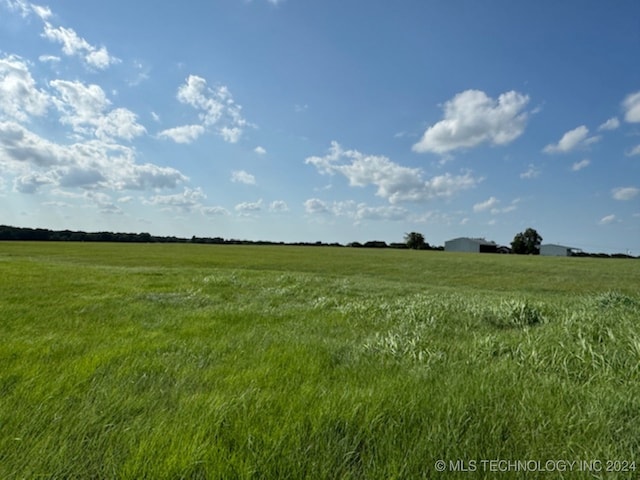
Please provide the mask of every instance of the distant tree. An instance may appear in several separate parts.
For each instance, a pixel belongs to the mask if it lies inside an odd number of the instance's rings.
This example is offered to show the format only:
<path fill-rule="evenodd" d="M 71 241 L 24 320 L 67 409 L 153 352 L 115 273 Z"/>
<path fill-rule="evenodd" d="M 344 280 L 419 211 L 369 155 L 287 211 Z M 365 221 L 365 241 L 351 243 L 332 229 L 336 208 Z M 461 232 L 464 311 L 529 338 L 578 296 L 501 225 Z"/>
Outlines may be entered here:
<path fill-rule="evenodd" d="M 511 243 L 513 253 L 518 254 L 529 254 L 538 255 L 540 252 L 540 246 L 543 239 L 534 228 L 527 228 L 525 231 L 517 234 L 516 235 Z"/>
<path fill-rule="evenodd" d="M 408 233 L 404 236 L 405 243 L 409 249 L 424 249 L 430 247 L 425 241 L 424 236 L 420 233 L 414 232 Z"/>

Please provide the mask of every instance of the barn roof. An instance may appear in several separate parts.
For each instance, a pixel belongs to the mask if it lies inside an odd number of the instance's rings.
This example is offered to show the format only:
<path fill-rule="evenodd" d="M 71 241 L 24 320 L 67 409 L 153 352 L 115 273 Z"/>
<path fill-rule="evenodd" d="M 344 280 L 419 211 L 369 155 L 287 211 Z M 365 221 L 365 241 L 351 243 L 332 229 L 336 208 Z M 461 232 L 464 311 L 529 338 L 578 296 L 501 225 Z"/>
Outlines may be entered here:
<path fill-rule="evenodd" d="M 447 241 L 450 242 L 458 240 L 465 240 L 476 243 L 480 245 L 491 245 L 489 246 L 497 245 L 495 242 L 486 240 L 487 239 L 482 238 L 460 237 L 449 240 Z"/>

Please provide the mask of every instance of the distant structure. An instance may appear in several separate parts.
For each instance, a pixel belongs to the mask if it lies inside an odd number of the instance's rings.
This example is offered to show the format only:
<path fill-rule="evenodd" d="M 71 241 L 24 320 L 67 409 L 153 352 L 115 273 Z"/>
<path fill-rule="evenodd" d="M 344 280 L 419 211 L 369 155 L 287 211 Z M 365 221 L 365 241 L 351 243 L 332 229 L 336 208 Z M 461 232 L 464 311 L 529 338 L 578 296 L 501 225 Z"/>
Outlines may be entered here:
<path fill-rule="evenodd" d="M 540 246 L 540 255 L 547 256 L 572 256 L 576 254 L 581 252 L 581 250 L 576 248 L 555 244 L 544 244 Z"/>
<path fill-rule="evenodd" d="M 488 241 L 483 238 L 477 238 L 459 237 L 445 242 L 445 251 L 456 252 L 487 253 L 497 253 L 497 249 L 498 247 L 496 243 L 492 241 Z"/>

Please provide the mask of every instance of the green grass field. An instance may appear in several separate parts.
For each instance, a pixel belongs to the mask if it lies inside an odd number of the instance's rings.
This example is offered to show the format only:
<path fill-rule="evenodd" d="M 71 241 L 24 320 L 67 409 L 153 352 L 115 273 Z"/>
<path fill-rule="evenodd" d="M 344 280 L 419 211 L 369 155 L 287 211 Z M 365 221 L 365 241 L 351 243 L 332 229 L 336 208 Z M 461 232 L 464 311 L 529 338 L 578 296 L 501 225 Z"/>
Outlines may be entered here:
<path fill-rule="evenodd" d="M 0 243 L 0 479 L 271 479 L 640 478 L 640 261 L 531 257 L 318 247 L 17 243 Z M 559 461 L 591 462 L 559 472 L 528 472 L 488 461 L 537 461 L 548 470 L 563 468 Z M 437 460 L 445 460 L 445 471 L 438 472 Z M 475 472 L 451 471 L 458 465 Z"/>

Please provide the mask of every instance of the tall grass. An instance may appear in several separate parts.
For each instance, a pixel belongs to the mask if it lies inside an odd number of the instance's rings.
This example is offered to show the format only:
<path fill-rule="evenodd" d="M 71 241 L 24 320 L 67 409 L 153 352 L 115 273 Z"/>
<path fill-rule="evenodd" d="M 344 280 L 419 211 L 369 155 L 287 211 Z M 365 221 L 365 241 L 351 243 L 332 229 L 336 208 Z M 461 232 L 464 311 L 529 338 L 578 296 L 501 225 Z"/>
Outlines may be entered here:
<path fill-rule="evenodd" d="M 634 261 L 526 258 L 399 251 L 369 251 L 321 248 L 0 243 L 0 478 L 155 478 L 159 479 L 296 478 L 495 478 L 496 472 L 437 472 L 435 460 L 601 460 L 604 470 L 565 472 L 565 478 L 637 478 L 637 472 L 604 472 L 607 461 L 640 462 L 640 274 Z M 534 472 L 533 477 L 558 478 L 558 473 Z M 504 478 L 524 477 L 524 472 L 510 472 Z"/>

